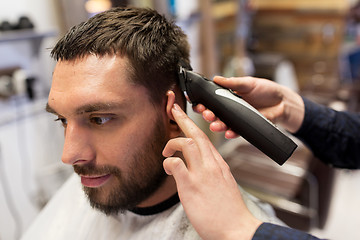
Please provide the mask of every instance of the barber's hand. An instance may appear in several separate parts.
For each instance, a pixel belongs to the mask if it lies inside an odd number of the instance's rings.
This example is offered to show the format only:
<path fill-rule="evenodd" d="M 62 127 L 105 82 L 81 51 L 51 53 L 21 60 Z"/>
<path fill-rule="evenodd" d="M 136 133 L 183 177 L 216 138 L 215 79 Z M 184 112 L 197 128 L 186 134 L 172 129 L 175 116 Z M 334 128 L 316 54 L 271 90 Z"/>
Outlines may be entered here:
<path fill-rule="evenodd" d="M 175 178 L 180 199 L 187 215 L 194 228 L 203 239 L 251 239 L 261 222 L 254 217 L 249 211 L 243 201 L 238 186 L 232 175 L 228 166 L 207 137 L 181 109 L 176 103 L 171 111 L 175 120 L 184 133 L 186 137 L 171 139 L 164 148 L 163 153 L 166 158 L 163 163 L 165 171 Z M 180 158 L 172 156 L 178 151 L 182 152 L 185 162 Z"/>
<path fill-rule="evenodd" d="M 232 89 L 246 101 L 256 108 L 267 118 L 274 123 L 280 124 L 292 133 L 296 132 L 301 126 L 304 116 L 304 104 L 300 95 L 286 87 L 269 80 L 250 77 L 240 77 L 226 78 L 218 76 L 214 78 L 214 82 L 226 88 Z M 204 119 L 211 122 L 210 127 L 211 130 L 217 132 L 226 131 L 225 136 L 227 138 L 233 138 L 238 136 L 233 132 L 210 111 L 200 104 L 194 107 L 194 111 L 202 114 Z"/>

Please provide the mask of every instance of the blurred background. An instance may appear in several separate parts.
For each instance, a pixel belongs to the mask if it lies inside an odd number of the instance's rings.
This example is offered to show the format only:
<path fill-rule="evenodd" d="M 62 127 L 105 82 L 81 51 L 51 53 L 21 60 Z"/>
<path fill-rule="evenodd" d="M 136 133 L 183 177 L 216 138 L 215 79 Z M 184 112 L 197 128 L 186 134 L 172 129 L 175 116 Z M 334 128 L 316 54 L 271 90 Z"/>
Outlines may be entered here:
<path fill-rule="evenodd" d="M 131 5 L 154 8 L 169 18 L 174 19 L 188 35 L 191 46 L 191 59 L 194 70 L 210 78 L 215 75 L 232 76 L 254 76 L 270 79 L 293 89 L 312 100 L 339 110 L 360 111 L 360 5 L 357 0 L 173 0 L 32 0 L 0 1 L 0 240 L 19 239 L 46 203 L 72 172 L 72 168 L 62 164 L 60 159 L 63 141 L 63 130 L 45 110 L 54 62 L 49 56 L 50 50 L 59 38 L 73 25 L 85 20 L 95 14 L 115 6 Z M 338 240 L 343 239 L 360 239 L 358 228 L 360 223 L 360 171 L 336 170 L 319 162 L 306 147 L 296 140 L 300 147 L 283 167 L 278 166 L 242 139 L 226 141 L 221 134 L 209 133 L 207 124 L 197 114 L 189 114 L 210 137 L 229 164 L 238 182 L 249 192 L 273 206 L 278 216 L 289 226 L 313 233 L 318 237 Z"/>

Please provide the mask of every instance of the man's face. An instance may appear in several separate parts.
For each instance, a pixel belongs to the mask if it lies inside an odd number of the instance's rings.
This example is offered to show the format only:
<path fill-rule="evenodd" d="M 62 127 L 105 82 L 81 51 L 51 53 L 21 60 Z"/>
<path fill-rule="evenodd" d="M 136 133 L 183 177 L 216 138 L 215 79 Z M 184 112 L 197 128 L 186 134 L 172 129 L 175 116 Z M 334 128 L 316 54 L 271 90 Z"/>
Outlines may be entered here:
<path fill-rule="evenodd" d="M 84 190 L 93 206 L 108 214 L 135 207 L 149 197 L 159 187 L 166 177 L 162 164 L 163 158 L 161 154 L 163 148 L 169 139 L 167 130 L 164 126 L 164 115 L 161 110 L 150 102 L 147 91 L 144 87 L 131 83 L 127 69 L 127 59 L 117 56 L 106 56 L 101 58 L 91 55 L 84 58 L 71 61 L 58 61 L 54 71 L 52 85 L 48 100 L 48 111 L 56 114 L 63 125 L 65 130 L 65 140 L 62 158 L 64 163 L 73 165 L 75 172 L 80 175 Z"/>

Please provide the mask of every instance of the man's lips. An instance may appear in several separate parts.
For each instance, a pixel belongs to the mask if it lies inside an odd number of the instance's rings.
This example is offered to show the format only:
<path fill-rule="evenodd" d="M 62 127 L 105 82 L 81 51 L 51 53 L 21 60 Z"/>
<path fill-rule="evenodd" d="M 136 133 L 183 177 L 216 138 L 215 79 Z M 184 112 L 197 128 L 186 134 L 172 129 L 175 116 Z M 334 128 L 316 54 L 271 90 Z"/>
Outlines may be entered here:
<path fill-rule="evenodd" d="M 85 176 L 81 175 L 81 182 L 84 186 L 94 188 L 99 187 L 106 183 L 107 181 L 111 176 L 111 174 L 106 174 L 108 175 L 94 176 Z"/>

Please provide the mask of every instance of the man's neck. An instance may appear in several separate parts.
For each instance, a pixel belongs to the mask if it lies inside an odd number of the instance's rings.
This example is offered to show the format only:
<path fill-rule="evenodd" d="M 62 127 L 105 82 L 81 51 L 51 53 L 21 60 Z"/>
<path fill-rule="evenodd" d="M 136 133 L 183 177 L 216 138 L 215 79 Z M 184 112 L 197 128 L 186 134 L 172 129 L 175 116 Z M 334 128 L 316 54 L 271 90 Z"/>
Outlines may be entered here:
<path fill-rule="evenodd" d="M 177 192 L 176 183 L 173 177 L 168 175 L 164 182 L 154 194 L 153 194 L 147 199 L 139 204 L 137 207 L 140 208 L 150 207 L 158 204 L 168 199 L 174 195 Z"/>

